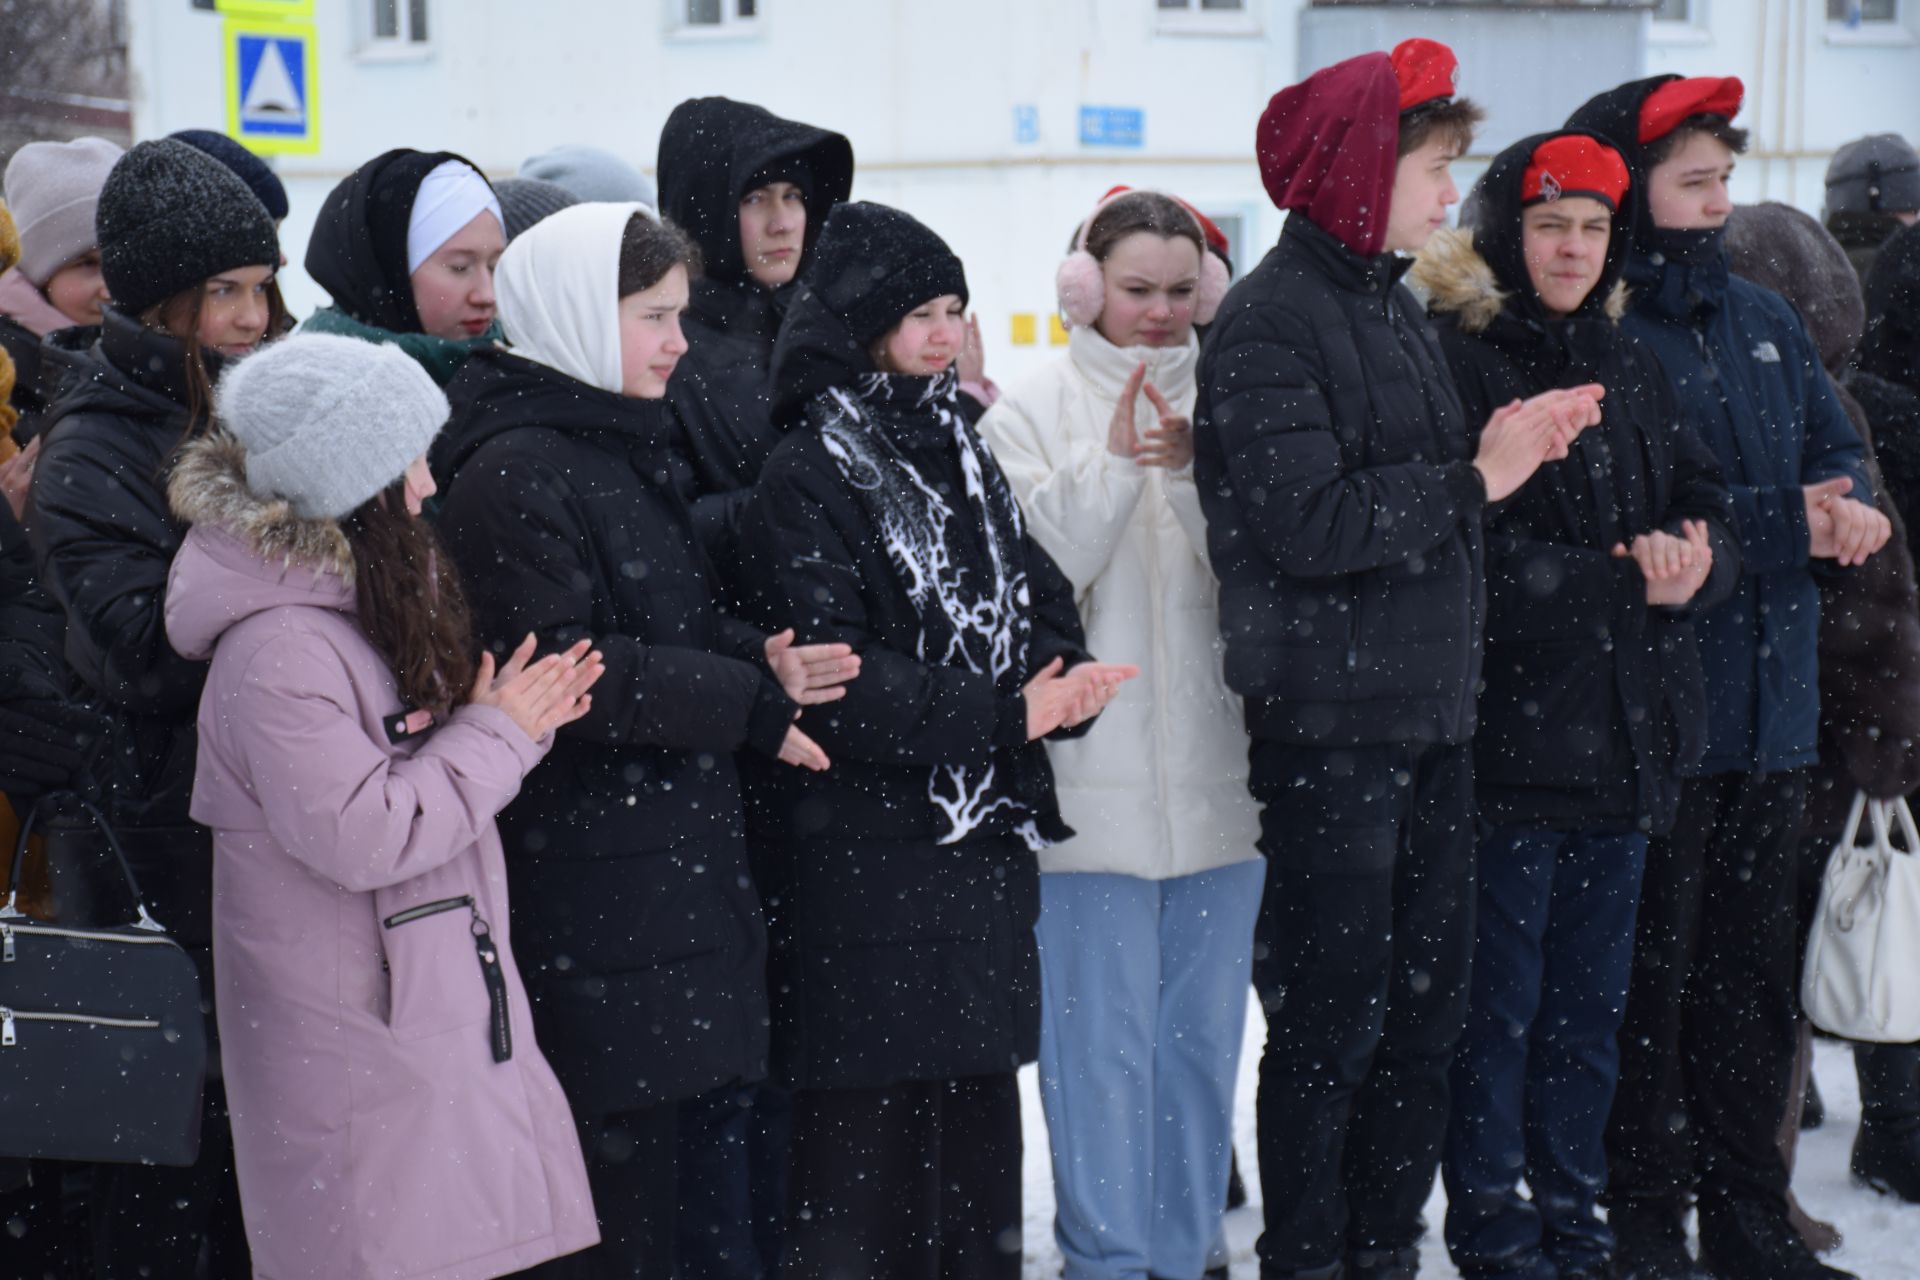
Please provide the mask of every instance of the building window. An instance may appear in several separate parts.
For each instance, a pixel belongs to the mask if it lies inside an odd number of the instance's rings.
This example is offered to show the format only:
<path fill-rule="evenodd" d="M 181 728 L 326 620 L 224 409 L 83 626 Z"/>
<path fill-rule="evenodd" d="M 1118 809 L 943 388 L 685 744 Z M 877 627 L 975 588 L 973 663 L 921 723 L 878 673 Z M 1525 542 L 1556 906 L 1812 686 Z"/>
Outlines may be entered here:
<path fill-rule="evenodd" d="M 424 51 L 430 39 L 429 0 L 365 0 L 362 9 L 361 53 L 410 55 Z"/>
<path fill-rule="evenodd" d="M 759 0 L 683 0 L 683 25 L 688 28 L 719 29 L 750 27 L 757 23 L 759 15 Z"/>
<path fill-rule="evenodd" d="M 1827 0 L 1827 17 L 1829 22 L 1854 27 L 1871 24 L 1891 24 L 1900 21 L 1900 0 Z"/>
<path fill-rule="evenodd" d="M 1229 34 L 1258 34 L 1259 28 L 1258 19 L 1247 0 L 1154 0 L 1155 26 L 1158 31 L 1210 35 Z"/>
<path fill-rule="evenodd" d="M 1692 0 L 1658 0 L 1652 11 L 1653 20 L 1657 22 L 1690 23 L 1693 19 L 1693 7 Z"/>

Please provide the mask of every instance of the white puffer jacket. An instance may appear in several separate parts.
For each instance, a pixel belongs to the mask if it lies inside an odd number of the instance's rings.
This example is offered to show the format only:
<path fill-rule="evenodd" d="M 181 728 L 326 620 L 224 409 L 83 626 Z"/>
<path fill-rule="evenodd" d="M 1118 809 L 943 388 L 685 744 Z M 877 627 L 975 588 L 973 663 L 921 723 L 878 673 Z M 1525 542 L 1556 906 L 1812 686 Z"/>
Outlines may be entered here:
<path fill-rule="evenodd" d="M 1031 533 L 1072 581 L 1091 652 L 1103 661 L 1137 663 L 1142 676 L 1127 683 L 1084 739 L 1049 744 L 1062 815 L 1078 836 L 1039 854 L 1042 870 L 1121 873 L 1155 880 L 1190 875 L 1256 857 L 1257 808 L 1246 790 L 1248 742 L 1239 699 L 1224 686 L 1215 581 L 1205 557 L 1205 524 L 1191 467 L 1174 472 L 1140 466 L 1107 450 L 1108 424 L 1129 374 L 1145 360 L 1148 378 L 1180 413 L 1192 413 L 1198 341 L 1174 349 L 1116 348 L 1090 326 L 1071 332 L 1067 356 L 1028 377 L 1000 398 L 980 426 L 1026 513 Z M 1144 395 L 1136 403 L 1136 428 L 1141 434 L 1157 425 L 1157 416 Z"/>

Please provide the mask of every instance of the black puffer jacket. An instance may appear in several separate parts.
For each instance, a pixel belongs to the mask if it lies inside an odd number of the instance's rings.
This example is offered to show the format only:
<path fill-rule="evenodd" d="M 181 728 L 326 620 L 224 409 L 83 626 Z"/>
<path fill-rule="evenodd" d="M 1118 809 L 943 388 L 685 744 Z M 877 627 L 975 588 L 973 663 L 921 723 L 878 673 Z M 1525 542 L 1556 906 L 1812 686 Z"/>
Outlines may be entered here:
<path fill-rule="evenodd" d="M 1469 425 L 1433 331 L 1400 278 L 1409 263 L 1390 254 L 1365 259 L 1299 213 L 1288 216 L 1278 246 L 1229 292 L 1202 351 L 1195 421 L 1196 469 L 1220 600 L 1227 683 L 1246 698 L 1247 725 L 1256 738 L 1329 746 L 1387 742 L 1461 743 L 1472 735 L 1485 599 L 1481 518 L 1485 489 L 1472 466 Z"/>
<path fill-rule="evenodd" d="M 561 730 L 559 743 L 500 819 L 510 870 L 516 947 L 533 1000 L 541 1040 L 577 1111 L 599 1115 L 683 1098 L 765 1073 L 764 931 L 749 874 L 734 749 L 779 750 L 794 708 L 763 667 L 763 634 L 715 614 L 708 569 L 671 476 L 669 407 L 598 389 L 497 349 L 475 354 L 449 388 L 455 416 L 444 434 L 450 481 L 438 525 L 460 567 L 485 641 L 507 648 L 531 630 L 548 650 L 591 636 L 607 660 L 590 715 Z"/>
<path fill-rule="evenodd" d="M 163 607 L 168 570 L 186 530 L 169 511 L 164 482 L 189 423 L 182 344 L 109 309 L 98 346 L 86 355 L 70 386 L 49 411 L 27 519 L 39 580 L 66 615 L 66 657 L 74 675 L 117 719 L 121 731 L 104 780 L 107 816 L 126 827 L 186 827 L 196 748 L 195 720 L 207 666 L 177 656 L 165 638 Z"/>
<path fill-rule="evenodd" d="M 165 636 L 163 610 L 168 572 L 186 531 L 169 510 L 164 484 L 189 424 L 183 344 L 109 308 L 98 345 L 84 356 L 69 385 L 47 413 L 26 521 L 40 585 L 59 609 L 64 629 L 64 655 L 79 696 L 111 721 L 109 739 L 97 758 L 93 780 L 154 915 L 189 949 L 200 968 L 204 994 L 210 992 L 211 839 L 188 815 L 197 753 L 196 719 L 207 666 L 176 655 Z M 91 881 L 81 913 L 115 923 L 128 917 L 114 878 L 96 878 L 91 871 L 105 867 L 104 852 L 78 815 L 49 829 L 51 861 L 83 872 Z M 218 357 L 208 355 L 209 372 L 217 377 Z"/>
<path fill-rule="evenodd" d="M 749 275 L 739 236 L 738 207 L 746 193 L 770 180 L 799 181 L 807 193 L 807 222 L 802 265 L 832 207 L 850 196 L 854 155 L 845 136 L 773 115 L 760 106 L 709 96 L 682 102 L 667 118 L 659 143 L 658 176 L 662 214 L 696 238 L 704 260 L 683 325 L 689 348 L 670 381 L 668 394 L 684 431 L 678 442 L 690 469 L 694 516 L 703 538 L 724 573 L 733 562 L 734 524 L 739 507 L 781 435 L 770 419 L 768 372 L 782 308 L 778 298 Z"/>
<path fill-rule="evenodd" d="M 83 356 L 99 339 L 100 327 L 92 324 L 57 330 L 43 337 L 10 317 L 0 314 L 0 344 L 15 365 L 15 386 L 9 402 L 19 415 L 12 434 L 23 446 L 42 433 L 46 412 L 79 368 Z"/>
<path fill-rule="evenodd" d="M 1632 205 L 1615 214 L 1605 267 L 1584 305 L 1570 317 L 1553 318 L 1537 300 L 1521 251 L 1521 182 L 1535 150 L 1554 134 L 1537 134 L 1496 156 L 1483 183 L 1473 231 L 1438 233 L 1419 257 L 1413 277 L 1425 287 L 1468 420 L 1483 424 L 1499 406 L 1550 390 L 1596 382 L 1606 387 L 1602 423 L 1581 435 L 1568 458 L 1546 464 L 1515 496 L 1489 510 L 1486 527 L 1489 610 L 1475 755 L 1476 798 L 1483 821 L 1553 828 L 1667 831 L 1678 808 L 1681 774 L 1700 759 L 1705 692 L 1691 615 L 1725 597 L 1740 574 L 1731 500 L 1712 456 L 1680 418 L 1671 386 L 1652 354 L 1617 327 L 1626 303 L 1619 281 L 1632 241 Z M 1686 608 L 1648 607 L 1645 580 L 1632 560 L 1613 558 L 1611 548 L 1657 528 L 1678 534 L 1687 519 L 1708 521 L 1714 552 L 1712 575 Z"/>
<path fill-rule="evenodd" d="M 856 1088 L 1008 1072 L 1038 1050 L 1037 861 L 1003 810 L 989 812 L 969 835 L 945 845 L 929 784 L 941 769 L 991 770 L 998 779 L 1023 779 L 1039 832 L 1064 838 L 1043 743 L 1027 741 L 1025 703 L 987 674 L 920 656 L 922 621 L 880 527 L 845 477 L 812 419 L 793 427 L 763 471 L 740 521 L 744 577 L 760 621 L 769 626 L 793 624 L 802 642 L 847 642 L 864 662 L 842 700 L 807 711 L 801 722 L 834 762 L 824 775 L 758 767 L 750 794 L 756 871 L 768 909 L 777 1073 L 795 1088 Z M 788 312 L 774 368 L 777 400 L 853 385 L 872 371 L 864 347 L 816 289 L 822 274 L 855 261 L 873 266 L 856 294 L 901 265 L 880 251 L 836 254 L 830 238 Z M 961 500 L 945 546 L 928 552 L 935 564 L 975 563 L 952 539 L 982 540 L 984 520 L 970 504 L 956 437 L 926 405 L 936 380 L 898 377 L 879 427 L 932 488 Z M 1031 632 L 1022 683 L 1055 656 L 1079 662 L 1084 640 L 1068 582 L 1037 543 L 1022 539 Z M 873 206 L 847 205 L 834 215 L 864 251 L 853 220 Z"/>

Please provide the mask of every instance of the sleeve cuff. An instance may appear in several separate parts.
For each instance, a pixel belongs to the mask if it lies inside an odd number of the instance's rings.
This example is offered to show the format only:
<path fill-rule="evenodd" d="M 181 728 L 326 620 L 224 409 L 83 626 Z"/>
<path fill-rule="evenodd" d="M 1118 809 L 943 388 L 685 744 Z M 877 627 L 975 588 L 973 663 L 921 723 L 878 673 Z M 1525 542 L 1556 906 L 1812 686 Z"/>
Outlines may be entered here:
<path fill-rule="evenodd" d="M 768 757 L 777 757 L 790 727 L 794 722 L 797 706 L 771 677 L 762 677 L 748 721 L 746 745 Z"/>

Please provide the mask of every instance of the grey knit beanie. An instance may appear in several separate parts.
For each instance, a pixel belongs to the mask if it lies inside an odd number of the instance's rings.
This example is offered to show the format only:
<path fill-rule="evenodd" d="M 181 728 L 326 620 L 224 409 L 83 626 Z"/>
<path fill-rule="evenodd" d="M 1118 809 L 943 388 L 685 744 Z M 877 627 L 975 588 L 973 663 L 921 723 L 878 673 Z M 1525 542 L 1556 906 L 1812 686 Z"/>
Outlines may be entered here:
<path fill-rule="evenodd" d="M 506 239 L 510 242 L 549 215 L 583 202 L 560 184 L 543 179 L 524 177 L 514 177 L 496 181 L 492 184 L 504 214 Z"/>
<path fill-rule="evenodd" d="M 7 165 L 4 178 L 5 198 L 14 215 L 21 241 L 20 272 L 39 288 L 63 266 L 96 247 L 95 210 L 108 175 L 125 152 L 115 144 L 97 137 L 84 137 L 67 143 L 33 142 L 19 148 Z"/>
<path fill-rule="evenodd" d="M 1858 214 L 1920 210 L 1920 155 L 1901 135 L 1890 133 L 1866 136 L 1847 143 L 1837 150 L 1826 173 L 1826 214 L 1849 213 Z"/>
<path fill-rule="evenodd" d="M 224 271 L 246 266 L 279 267 L 280 253 L 276 228 L 265 206 L 233 171 L 200 150 L 171 138 L 137 144 L 115 164 L 100 195 L 97 226 L 104 278 L 116 309 L 133 316 Z"/>
<path fill-rule="evenodd" d="M 245 446 L 247 486 L 258 496 L 287 499 L 298 516 L 336 520 L 351 513 L 400 478 L 414 461 L 424 455 L 451 412 L 447 399 L 420 364 L 399 347 L 330 334 L 296 333 L 234 363 L 221 378 L 215 394 L 215 417 Z"/>
<path fill-rule="evenodd" d="M 654 185 L 635 167 L 610 151 L 586 145 L 571 144 L 560 146 L 524 161 L 517 176 L 543 179 L 565 188 L 582 202 L 643 203 L 653 207 L 657 202 Z"/>

